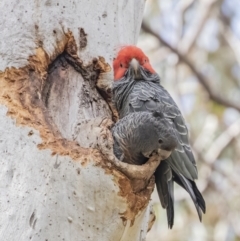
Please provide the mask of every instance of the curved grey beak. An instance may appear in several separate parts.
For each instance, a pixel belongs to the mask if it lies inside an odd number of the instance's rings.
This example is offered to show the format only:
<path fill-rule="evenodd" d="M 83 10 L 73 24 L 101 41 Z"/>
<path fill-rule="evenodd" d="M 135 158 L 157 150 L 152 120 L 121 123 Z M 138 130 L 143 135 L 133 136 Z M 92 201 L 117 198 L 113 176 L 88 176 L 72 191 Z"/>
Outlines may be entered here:
<path fill-rule="evenodd" d="M 140 65 L 138 61 L 139 60 L 137 60 L 134 58 L 133 58 L 130 63 L 130 66 L 129 67 L 132 74 L 135 80 L 136 79 L 142 79 L 142 77 L 140 69 Z"/>

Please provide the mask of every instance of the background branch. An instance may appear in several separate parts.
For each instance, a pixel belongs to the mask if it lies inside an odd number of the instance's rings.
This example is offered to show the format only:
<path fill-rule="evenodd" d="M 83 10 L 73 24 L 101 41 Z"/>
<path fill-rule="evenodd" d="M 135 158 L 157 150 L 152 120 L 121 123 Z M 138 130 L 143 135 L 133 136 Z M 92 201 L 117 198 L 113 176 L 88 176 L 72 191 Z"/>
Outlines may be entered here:
<path fill-rule="evenodd" d="M 199 11 L 198 11 L 197 15 L 194 19 L 193 23 L 192 24 L 180 43 L 178 45 L 178 50 L 183 54 L 185 54 L 191 51 L 204 26 L 206 22 L 209 17 L 212 8 L 217 1 L 218 0 L 203 0 L 205 1 L 200 1 Z"/>
<path fill-rule="evenodd" d="M 181 53 L 167 42 L 158 34 L 151 29 L 144 21 L 142 24 L 142 30 L 147 33 L 152 35 L 158 39 L 161 43 L 167 47 L 174 53 L 179 57 L 180 61 L 181 61 L 186 64 L 195 75 L 204 88 L 207 92 L 209 96 L 209 98 L 218 103 L 224 106 L 233 108 L 239 111 L 240 111 L 240 105 L 231 101 L 231 100 L 224 98 L 223 95 L 219 95 L 209 84 L 211 81 L 205 76 L 200 72 L 197 69 L 193 64 L 191 60 Z"/>
<path fill-rule="evenodd" d="M 185 13 L 191 6 L 195 1 L 196 0 L 184 0 L 186 1 L 181 1 L 178 3 L 178 7 L 177 11 L 178 19 L 179 24 L 177 30 L 177 37 L 178 41 L 180 41 L 182 37 L 184 24 L 184 15 Z"/>

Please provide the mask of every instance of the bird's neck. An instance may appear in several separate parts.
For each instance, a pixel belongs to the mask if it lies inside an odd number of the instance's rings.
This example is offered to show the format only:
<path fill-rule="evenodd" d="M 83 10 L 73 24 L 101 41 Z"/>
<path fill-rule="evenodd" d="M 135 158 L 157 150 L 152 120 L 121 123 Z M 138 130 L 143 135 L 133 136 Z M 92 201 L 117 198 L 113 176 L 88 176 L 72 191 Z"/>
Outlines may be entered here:
<path fill-rule="evenodd" d="M 134 87 L 136 85 L 143 83 L 155 84 L 160 85 L 160 79 L 158 75 L 156 74 L 146 75 L 148 74 L 143 75 L 143 79 L 141 80 L 137 80 L 133 79 L 128 73 L 123 78 L 115 82 L 114 82 L 112 91 L 113 95 L 113 101 L 116 108 L 120 116 L 124 117 L 125 108 L 129 107 L 125 105 L 128 104 L 127 98 L 128 99 L 130 94 L 131 94 Z"/>
<path fill-rule="evenodd" d="M 124 107 L 124 103 L 127 103 L 127 101 L 126 101 L 129 96 L 129 95 L 132 91 L 133 88 L 137 81 L 133 79 L 122 79 L 122 80 L 115 82 L 114 81 L 113 88 L 113 92 L 112 90 L 113 96 L 113 101 L 117 109 L 118 113 L 122 113 L 121 112 Z"/>

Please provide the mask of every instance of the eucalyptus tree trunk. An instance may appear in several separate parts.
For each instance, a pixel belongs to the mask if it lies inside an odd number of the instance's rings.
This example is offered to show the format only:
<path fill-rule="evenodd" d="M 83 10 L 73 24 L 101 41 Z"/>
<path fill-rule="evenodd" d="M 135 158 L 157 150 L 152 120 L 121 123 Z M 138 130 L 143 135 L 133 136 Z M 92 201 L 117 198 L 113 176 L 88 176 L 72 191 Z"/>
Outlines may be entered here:
<path fill-rule="evenodd" d="M 1 29 L 0 40 L 0 241 L 24 241 L 28 240 L 51 241 L 63 240 L 68 241 L 92 241 L 144 240 L 148 229 L 149 209 L 148 204 L 153 185 L 139 192 L 133 192 L 130 180 L 103 156 L 98 147 L 101 135 L 108 130 L 113 115 L 111 107 L 102 94 L 111 85 L 112 77 L 111 64 L 117 49 L 125 44 L 135 44 L 139 33 L 145 0 L 107 0 L 97 1 L 31 0 L 0 0 L 0 25 Z"/>

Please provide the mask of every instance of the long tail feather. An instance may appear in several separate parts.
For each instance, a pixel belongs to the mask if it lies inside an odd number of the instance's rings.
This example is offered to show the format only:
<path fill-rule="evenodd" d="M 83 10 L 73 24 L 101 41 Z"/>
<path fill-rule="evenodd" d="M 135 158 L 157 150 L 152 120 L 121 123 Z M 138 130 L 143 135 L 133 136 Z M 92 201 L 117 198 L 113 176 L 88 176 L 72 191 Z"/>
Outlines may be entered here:
<path fill-rule="evenodd" d="M 182 175 L 178 173 L 174 173 L 174 181 L 184 188 L 189 194 L 191 197 L 198 213 L 198 215 L 201 222 L 202 218 L 202 212 L 205 213 L 206 211 L 205 201 L 204 200 L 195 183 L 195 182 L 186 178 Z"/>
<path fill-rule="evenodd" d="M 173 227 L 174 221 L 174 194 L 173 179 L 172 170 L 171 168 L 166 161 L 162 161 L 158 167 L 155 173 L 155 180 L 159 197 L 163 208 L 166 209 L 168 222 L 168 225 L 170 229 Z"/>

